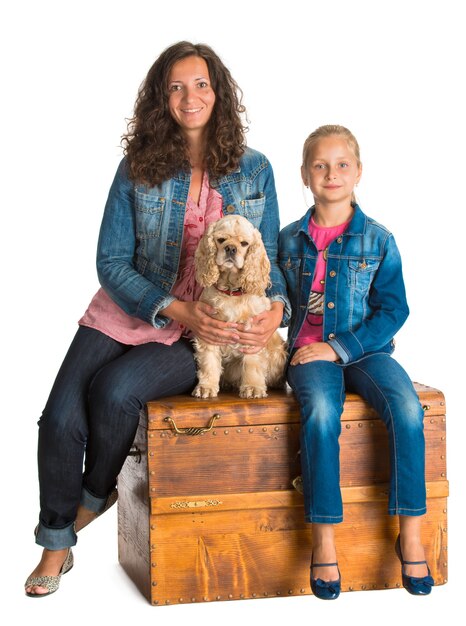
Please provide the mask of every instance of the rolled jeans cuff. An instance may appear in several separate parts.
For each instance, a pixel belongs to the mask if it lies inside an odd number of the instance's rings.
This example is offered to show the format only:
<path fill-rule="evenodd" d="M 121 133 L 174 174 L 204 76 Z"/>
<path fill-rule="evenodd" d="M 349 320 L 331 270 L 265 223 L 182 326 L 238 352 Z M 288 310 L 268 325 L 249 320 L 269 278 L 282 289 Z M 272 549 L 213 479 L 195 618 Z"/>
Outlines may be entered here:
<path fill-rule="evenodd" d="M 75 526 L 74 522 L 63 528 L 51 528 L 44 526 L 40 521 L 36 533 L 36 543 L 44 548 L 51 550 L 62 550 L 76 545 L 77 541 L 77 536 L 75 530 Z"/>
<path fill-rule="evenodd" d="M 104 509 L 107 502 L 108 496 L 103 498 L 97 497 L 92 494 L 84 487 L 82 487 L 80 502 L 80 504 L 89 510 L 95 513 L 101 513 Z"/>

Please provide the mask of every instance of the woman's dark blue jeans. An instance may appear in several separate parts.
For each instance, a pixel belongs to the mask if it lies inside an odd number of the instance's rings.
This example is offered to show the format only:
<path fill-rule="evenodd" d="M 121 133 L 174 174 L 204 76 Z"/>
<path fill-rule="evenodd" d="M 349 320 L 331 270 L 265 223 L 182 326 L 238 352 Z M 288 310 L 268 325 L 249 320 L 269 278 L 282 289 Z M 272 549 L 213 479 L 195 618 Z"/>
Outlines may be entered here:
<path fill-rule="evenodd" d="M 170 346 L 154 343 L 130 346 L 117 342 L 97 330 L 80 326 L 60 369 L 39 423 L 38 458 L 41 508 L 36 543 L 53 551 L 75 545 L 77 540 L 74 527 L 78 507 L 80 503 L 95 512 L 100 512 L 104 506 L 132 444 L 138 426 L 140 412 L 148 401 L 166 396 L 190 392 L 196 384 L 196 368 L 191 345 L 188 339 L 182 339 Z"/>
<path fill-rule="evenodd" d="M 426 511 L 425 466 L 425 448 L 423 428 L 423 411 L 411 381 L 404 369 L 388 354 L 376 353 L 346 365 L 325 361 L 316 361 L 301 365 L 289 366 L 287 374 L 289 382 L 300 404 L 301 416 L 301 459 L 306 521 L 316 523 L 340 523 L 343 518 L 342 501 L 340 487 L 339 438 L 341 430 L 341 420 L 346 390 L 359 394 L 377 411 L 388 430 L 390 455 L 390 484 L 388 514 L 414 516 L 423 515 Z"/>

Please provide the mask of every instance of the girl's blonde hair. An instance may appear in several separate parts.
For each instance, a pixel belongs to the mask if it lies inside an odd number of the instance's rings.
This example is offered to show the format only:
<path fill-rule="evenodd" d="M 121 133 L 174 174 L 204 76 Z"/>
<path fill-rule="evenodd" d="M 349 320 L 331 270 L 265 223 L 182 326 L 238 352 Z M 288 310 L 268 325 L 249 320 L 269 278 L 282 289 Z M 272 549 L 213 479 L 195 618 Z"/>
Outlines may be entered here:
<path fill-rule="evenodd" d="M 350 130 L 343 126 L 339 125 L 332 125 L 324 125 L 319 127 L 308 136 L 304 144 L 303 149 L 302 165 L 303 171 L 306 171 L 309 163 L 310 155 L 314 146 L 320 139 L 331 136 L 338 136 L 342 137 L 347 141 L 348 145 L 353 152 L 356 158 L 358 166 L 361 165 L 359 145 L 355 137 Z M 352 202 L 355 203 L 356 199 L 354 193 L 352 195 Z"/>

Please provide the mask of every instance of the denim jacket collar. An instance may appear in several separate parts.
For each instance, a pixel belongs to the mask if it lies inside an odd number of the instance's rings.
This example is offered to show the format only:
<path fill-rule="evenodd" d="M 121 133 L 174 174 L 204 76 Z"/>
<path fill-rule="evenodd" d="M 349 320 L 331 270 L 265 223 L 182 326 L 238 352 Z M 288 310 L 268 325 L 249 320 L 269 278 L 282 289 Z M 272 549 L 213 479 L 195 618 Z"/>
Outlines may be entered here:
<path fill-rule="evenodd" d="M 354 206 L 354 213 L 350 223 L 343 235 L 365 235 L 367 224 L 367 217 L 356 203 Z M 315 204 L 306 213 L 297 223 L 293 236 L 297 237 L 301 232 L 308 236 L 309 230 L 308 231 L 309 222 L 315 211 Z"/>
<path fill-rule="evenodd" d="M 190 181 L 191 177 L 190 171 L 179 170 L 173 177 L 173 179 L 184 181 Z M 219 187 L 220 180 L 219 178 L 209 175 L 209 183 L 210 187 L 215 188 Z M 240 164 L 237 169 L 233 170 L 226 175 L 222 177 L 222 180 L 230 180 L 232 175 L 240 173 L 242 170 Z"/>

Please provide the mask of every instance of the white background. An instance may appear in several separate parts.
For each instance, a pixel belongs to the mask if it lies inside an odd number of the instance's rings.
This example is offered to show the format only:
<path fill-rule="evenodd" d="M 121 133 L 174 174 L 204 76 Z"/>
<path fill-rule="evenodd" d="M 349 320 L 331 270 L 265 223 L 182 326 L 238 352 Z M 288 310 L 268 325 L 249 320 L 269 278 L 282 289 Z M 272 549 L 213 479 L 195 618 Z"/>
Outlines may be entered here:
<path fill-rule="evenodd" d="M 464 419 L 463 341 L 464 331 L 464 108 L 464 22 L 460 15 L 461 1 L 386 1 L 211 1 L 26 1 L 2 2 L 0 50 L 2 67 L 1 129 L 2 383 L 1 611 L 38 625 L 96 623 L 102 619 L 116 625 L 147 619 L 163 625 L 180 619 L 211 624 L 300 622 L 365 624 L 407 622 L 423 624 L 455 623 L 450 604 L 461 596 L 466 565 L 462 526 Z M 209 43 L 221 56 L 244 91 L 250 124 L 248 144 L 269 156 L 275 172 L 283 226 L 298 218 L 307 210 L 299 174 L 302 144 L 309 133 L 323 123 L 348 125 L 360 142 L 364 171 L 357 195 L 363 210 L 394 231 L 403 259 L 411 316 L 398 336 L 396 356 L 415 380 L 440 388 L 447 397 L 448 435 L 450 581 L 424 599 L 412 598 L 404 590 L 344 593 L 336 603 L 323 603 L 308 597 L 151 608 L 117 563 L 116 507 L 84 532 L 75 551 L 76 564 L 56 595 L 38 602 L 23 596 L 22 584 L 41 554 L 32 537 L 38 510 L 36 467 L 36 424 L 61 360 L 76 329 L 76 323 L 98 286 L 94 267 L 95 249 L 104 202 L 121 154 L 119 143 L 139 86 L 156 57 L 167 46 L 182 39 Z"/>

